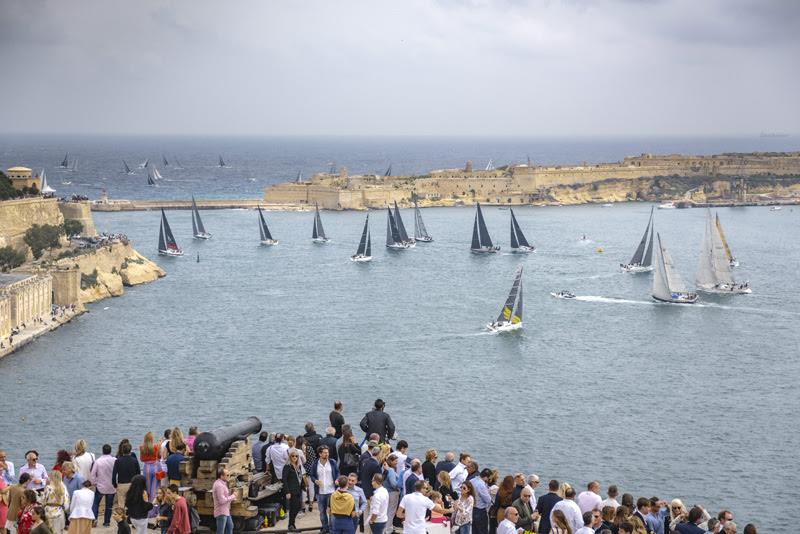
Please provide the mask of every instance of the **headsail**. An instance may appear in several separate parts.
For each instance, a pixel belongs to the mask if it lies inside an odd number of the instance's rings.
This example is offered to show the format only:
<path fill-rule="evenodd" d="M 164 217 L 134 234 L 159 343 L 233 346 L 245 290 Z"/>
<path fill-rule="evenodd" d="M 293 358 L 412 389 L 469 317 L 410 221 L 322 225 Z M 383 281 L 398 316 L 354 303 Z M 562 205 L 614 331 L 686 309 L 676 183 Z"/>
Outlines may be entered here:
<path fill-rule="evenodd" d="M 193 231 L 193 235 L 206 234 L 206 230 L 202 221 L 200 215 L 198 208 L 196 204 L 194 196 L 192 196 L 192 217 Z"/>
<path fill-rule="evenodd" d="M 520 289 L 522 272 L 523 269 L 521 265 L 517 269 L 512 287 L 506 301 L 501 310 L 496 322 L 500 323 L 505 322 L 511 322 L 515 304 Z"/>
<path fill-rule="evenodd" d="M 671 293 L 666 273 L 666 269 L 660 235 L 657 235 L 657 243 L 655 261 L 655 272 L 653 277 L 652 296 L 663 301 L 669 301 L 671 298 Z"/>
<path fill-rule="evenodd" d="M 395 223 L 397 227 L 400 237 L 400 241 L 405 242 L 409 242 L 409 237 L 407 233 L 398 208 L 397 202 L 395 200 L 394 205 L 394 215 Z"/>
<path fill-rule="evenodd" d="M 397 225 L 394 216 L 390 207 L 387 207 L 387 236 L 386 245 L 389 246 L 402 243 L 403 242 Z"/>
<path fill-rule="evenodd" d="M 486 226 L 479 203 L 477 203 L 477 220 L 479 236 L 480 239 L 478 248 L 482 247 L 486 247 L 490 248 L 494 246 L 493 245 Z"/>
<path fill-rule="evenodd" d="M 512 209 L 510 210 L 511 216 L 511 248 L 519 248 L 520 246 L 531 247 L 524 235 Z"/>
<path fill-rule="evenodd" d="M 519 289 L 519 293 L 517 301 L 516 307 L 512 316 L 511 320 L 512 324 L 517 324 L 522 322 L 523 314 L 523 288 L 521 280 L 520 282 Z"/>
<path fill-rule="evenodd" d="M 481 246 L 480 241 L 478 227 L 478 215 L 476 211 L 474 220 L 472 237 L 471 248 L 474 250 L 480 249 Z"/>
<path fill-rule="evenodd" d="M 682 278 L 674 267 L 674 263 L 669 252 L 662 247 L 662 252 L 665 274 L 667 285 L 671 293 L 687 293 L 686 286 Z"/>
<path fill-rule="evenodd" d="M 314 225 L 312 235 L 312 239 L 327 239 L 322 223 L 319 210 L 317 205 L 315 205 L 315 210 Z"/>
<path fill-rule="evenodd" d="M 263 215 L 263 212 L 259 205 L 258 209 L 259 217 L 259 224 L 261 241 L 269 240 L 273 239 L 269 230 L 267 224 Z"/>
<path fill-rule="evenodd" d="M 648 235 L 651 231 L 651 227 L 653 216 L 653 209 L 651 206 L 651 211 L 649 220 L 644 233 L 637 248 L 634 253 L 630 261 L 630 265 L 644 265 L 645 248 L 646 248 L 648 239 Z"/>
<path fill-rule="evenodd" d="M 390 164 L 384 174 L 384 177 L 391 177 L 392 175 L 392 165 Z"/>
<path fill-rule="evenodd" d="M 648 245 L 642 262 L 642 266 L 646 267 L 650 267 L 652 264 L 653 251 L 654 243 L 654 224 L 650 224 L 650 233 Z M 650 212 L 652 213 L 652 207 Z M 652 214 L 651 218 L 652 221 Z"/>
<path fill-rule="evenodd" d="M 420 239 L 430 239 L 430 235 L 428 233 L 422 218 L 421 213 L 415 200 L 414 204 L 415 222 L 415 238 Z"/>
<path fill-rule="evenodd" d="M 369 225 L 369 214 L 367 214 L 361 236 L 356 255 L 370 255 L 368 252 Z"/>
<path fill-rule="evenodd" d="M 131 174 L 132 172 L 130 168 L 124 159 L 122 161 L 124 166 L 124 170 L 125 174 Z"/>

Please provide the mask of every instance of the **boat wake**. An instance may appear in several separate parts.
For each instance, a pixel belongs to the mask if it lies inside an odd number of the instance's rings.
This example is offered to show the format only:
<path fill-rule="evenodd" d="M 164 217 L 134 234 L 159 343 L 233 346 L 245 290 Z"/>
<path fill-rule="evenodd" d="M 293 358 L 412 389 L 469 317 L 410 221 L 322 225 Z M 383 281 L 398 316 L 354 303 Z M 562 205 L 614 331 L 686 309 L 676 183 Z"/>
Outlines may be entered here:
<path fill-rule="evenodd" d="M 582 296 L 576 296 L 574 300 L 582 301 L 587 302 L 608 303 L 619 304 L 641 304 L 650 305 L 655 304 L 654 302 L 646 301 L 631 300 L 627 299 L 612 297 L 597 296 L 589 295 L 584 295 Z"/>

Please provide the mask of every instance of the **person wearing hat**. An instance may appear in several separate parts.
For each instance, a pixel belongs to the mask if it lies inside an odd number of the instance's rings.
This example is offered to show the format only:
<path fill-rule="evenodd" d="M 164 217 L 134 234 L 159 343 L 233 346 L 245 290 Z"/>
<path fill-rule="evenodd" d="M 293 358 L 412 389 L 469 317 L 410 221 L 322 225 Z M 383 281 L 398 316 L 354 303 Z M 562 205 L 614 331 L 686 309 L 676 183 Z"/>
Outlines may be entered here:
<path fill-rule="evenodd" d="M 390 415 L 384 412 L 385 404 L 382 399 L 377 399 L 374 404 L 374 409 L 366 414 L 360 423 L 360 428 L 368 435 L 374 433 L 379 436 L 379 442 L 383 443 L 394 437 L 395 431 L 395 426 Z"/>

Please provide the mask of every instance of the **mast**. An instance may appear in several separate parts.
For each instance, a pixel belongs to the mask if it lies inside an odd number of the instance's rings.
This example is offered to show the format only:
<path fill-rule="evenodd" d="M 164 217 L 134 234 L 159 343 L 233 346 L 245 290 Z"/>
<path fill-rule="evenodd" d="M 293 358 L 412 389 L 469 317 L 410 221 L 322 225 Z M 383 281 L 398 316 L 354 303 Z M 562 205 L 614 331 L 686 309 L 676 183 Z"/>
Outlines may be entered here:
<path fill-rule="evenodd" d="M 485 247 L 492 248 L 493 245 L 486 226 L 479 203 L 477 203 L 477 215 L 478 229 L 480 237 L 480 246 Z"/>
<path fill-rule="evenodd" d="M 512 315 L 514 307 L 520 287 L 522 272 L 522 266 L 517 268 L 514 282 L 504 305 L 501 310 L 496 322 L 500 323 L 505 322 L 510 322 L 512 319 Z"/>
<path fill-rule="evenodd" d="M 718 214 L 715 215 L 716 228 L 718 232 L 722 242 L 728 262 L 731 262 L 733 259 L 733 257 L 726 239 Z"/>
<path fill-rule="evenodd" d="M 399 234 L 401 242 L 408 242 L 409 238 L 402 220 L 397 203 L 395 200 L 394 205 L 394 213 L 395 223 L 397 227 Z"/>

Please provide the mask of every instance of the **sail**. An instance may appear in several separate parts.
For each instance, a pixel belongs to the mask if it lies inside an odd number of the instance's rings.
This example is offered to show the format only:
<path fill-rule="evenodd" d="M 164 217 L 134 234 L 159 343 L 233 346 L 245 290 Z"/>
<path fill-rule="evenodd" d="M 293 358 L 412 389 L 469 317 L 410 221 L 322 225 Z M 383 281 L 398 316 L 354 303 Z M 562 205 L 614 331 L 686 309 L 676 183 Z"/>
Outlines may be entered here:
<path fill-rule="evenodd" d="M 397 203 L 395 200 L 394 205 L 394 217 L 398 232 L 400 237 L 400 241 L 404 242 L 408 242 L 409 238 L 402 220 Z"/>
<path fill-rule="evenodd" d="M 367 256 L 371 256 L 371 232 L 368 228 L 367 239 L 367 244 L 365 254 Z"/>
<path fill-rule="evenodd" d="M 152 166 L 154 178 L 158 180 L 163 179 L 163 177 L 155 166 Z"/>
<path fill-rule="evenodd" d="M 393 216 L 391 208 L 387 207 L 387 245 L 391 245 L 403 242 L 394 216 Z"/>
<path fill-rule="evenodd" d="M 75 158 L 72 162 L 70 169 L 72 171 L 77 171 L 78 167 L 78 158 Z"/>
<path fill-rule="evenodd" d="M 169 162 L 165 156 L 165 155 L 162 154 L 162 162 L 165 167 L 168 166 L 169 166 Z"/>
<path fill-rule="evenodd" d="M 392 175 L 392 165 L 390 164 L 384 174 L 384 177 L 391 177 Z"/>
<path fill-rule="evenodd" d="M 369 223 L 368 219 L 369 215 L 367 215 L 362 233 L 356 254 L 359 255 L 367 255 L 367 244 L 369 228 Z"/>
<path fill-rule="evenodd" d="M 485 247 L 492 248 L 493 245 L 486 226 L 479 203 L 477 205 L 477 214 L 478 228 L 480 239 L 480 246 Z"/>
<path fill-rule="evenodd" d="M 507 322 L 511 321 L 514 307 L 520 287 L 522 272 L 522 265 L 517 270 L 515 277 L 515 279 L 506 301 L 497 318 L 497 322 Z"/>
<path fill-rule="evenodd" d="M 298 173 L 295 181 L 297 182 L 295 183 L 300 183 L 302 180 L 302 171 L 298 171 Z"/>
<path fill-rule="evenodd" d="M 663 259 L 663 264 L 666 282 L 666 284 L 671 293 L 685 293 L 687 290 L 683 280 L 675 268 L 674 263 L 668 251 L 661 246 L 661 251 Z"/>
<path fill-rule="evenodd" d="M 175 239 L 165 215 L 163 208 L 162 211 L 162 218 L 164 230 L 164 236 L 167 248 L 175 250 L 179 250 Z"/>
<path fill-rule="evenodd" d="M 166 251 L 167 247 L 164 235 L 164 231 L 163 216 L 160 225 L 158 243 L 158 250 L 161 251 Z"/>
<path fill-rule="evenodd" d="M 478 216 L 476 212 L 474 221 L 471 248 L 474 250 L 480 249 L 481 246 L 479 237 L 478 224 Z"/>
<path fill-rule="evenodd" d="M 512 324 L 517 324 L 522 322 L 523 312 L 523 287 L 521 281 L 520 282 L 519 293 L 517 301 L 516 307 L 512 316 L 511 321 Z"/>
<path fill-rule="evenodd" d="M 40 192 L 43 194 L 51 194 L 57 192 L 53 188 L 48 185 L 46 175 L 45 169 L 43 168 L 40 176 L 41 180 L 41 184 Z"/>
<path fill-rule="evenodd" d="M 122 160 L 124 167 L 124 172 L 127 174 L 131 174 L 131 170 L 125 160 Z"/>
<path fill-rule="evenodd" d="M 149 158 L 146 158 L 144 162 L 141 165 L 140 163 L 140 167 L 145 168 L 149 166 Z"/>
<path fill-rule="evenodd" d="M 635 252 L 630 261 L 631 265 L 639 264 L 639 265 L 643 264 L 645 250 L 646 244 L 647 246 L 648 235 L 650 232 L 653 214 L 653 209 L 651 208 L 650 218 L 646 227 L 645 231 Z"/>
<path fill-rule="evenodd" d="M 173 157 L 173 167 L 180 169 L 184 168 L 183 167 L 177 157 Z"/>
<path fill-rule="evenodd" d="M 273 238 L 268 228 L 267 224 L 263 215 L 263 212 L 259 206 L 258 210 L 259 214 L 260 229 L 261 241 L 268 240 L 272 240 Z"/>
<path fill-rule="evenodd" d="M 716 226 L 712 221 L 709 209 L 708 216 L 708 226 L 711 239 L 711 254 L 712 264 L 714 271 L 714 276 L 717 282 L 732 285 L 735 283 L 732 273 L 730 262 L 725 250 L 724 244 Z"/>
<path fill-rule="evenodd" d="M 664 261 L 663 251 L 661 245 L 660 235 L 658 235 L 658 245 L 656 249 L 656 257 L 655 272 L 653 278 L 652 296 L 661 300 L 669 300 L 671 297 L 671 293 L 666 275 L 666 269 Z"/>
<path fill-rule="evenodd" d="M 192 195 L 192 212 L 193 234 L 198 236 L 198 232 L 201 234 L 205 234 L 206 230 L 203 223 L 197 206 L 194 198 Z"/>
<path fill-rule="evenodd" d="M 147 184 L 150 185 L 156 185 L 155 181 L 153 177 L 151 169 L 148 166 L 147 171 Z"/>
<path fill-rule="evenodd" d="M 715 214 L 716 224 L 716 228 L 719 234 L 719 236 L 723 245 L 726 257 L 729 263 L 733 260 L 733 257 L 726 239 L 718 214 Z"/>
<path fill-rule="evenodd" d="M 422 218 L 420 211 L 415 201 L 414 209 L 415 211 L 415 238 L 430 238 Z"/>
<path fill-rule="evenodd" d="M 218 166 L 221 167 L 225 167 L 226 165 L 226 164 L 221 155 L 219 155 L 219 161 Z"/>
<path fill-rule="evenodd" d="M 714 287 L 718 283 L 714 274 L 713 257 L 713 246 L 711 240 L 710 218 L 707 214 L 705 225 L 704 234 L 699 257 L 698 266 L 695 278 L 696 286 L 707 289 Z"/>
<path fill-rule="evenodd" d="M 653 249 L 654 241 L 654 224 L 650 224 L 650 233 L 648 245 L 642 262 L 642 266 L 646 267 L 650 267 L 652 264 Z M 651 222 L 652 220 L 652 207 L 651 209 Z"/>
<path fill-rule="evenodd" d="M 69 153 L 67 152 L 64 157 L 60 165 L 61 168 L 68 168 L 69 164 Z"/>
<path fill-rule="evenodd" d="M 315 211 L 314 226 L 312 236 L 315 239 L 319 238 L 323 239 L 327 239 L 325 234 L 320 215 L 319 211 L 318 206 L 315 206 Z"/>
<path fill-rule="evenodd" d="M 524 235 L 518 223 L 512 208 L 511 211 L 511 224 L 512 228 L 511 235 L 512 236 L 511 243 L 511 248 L 517 248 L 520 246 L 531 247 Z"/>

